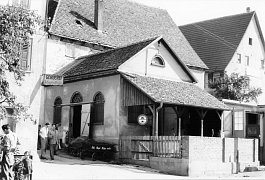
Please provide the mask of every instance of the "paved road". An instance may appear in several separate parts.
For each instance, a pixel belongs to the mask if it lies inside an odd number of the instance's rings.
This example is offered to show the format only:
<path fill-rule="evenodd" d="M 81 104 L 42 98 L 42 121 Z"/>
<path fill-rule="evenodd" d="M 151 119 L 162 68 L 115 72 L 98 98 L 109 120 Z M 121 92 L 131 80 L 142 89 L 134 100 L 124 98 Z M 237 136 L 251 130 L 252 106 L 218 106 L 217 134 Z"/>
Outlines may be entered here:
<path fill-rule="evenodd" d="M 59 155 L 55 157 L 55 161 L 47 160 L 43 160 L 39 162 L 34 161 L 34 165 L 33 180 L 68 180 L 101 179 L 265 179 L 265 170 L 262 171 L 241 173 L 227 177 L 187 177 L 170 175 L 162 174 L 155 170 L 148 168 L 139 166 L 129 165 L 122 165 L 110 164 L 99 161 L 80 160 L 64 154 Z"/>

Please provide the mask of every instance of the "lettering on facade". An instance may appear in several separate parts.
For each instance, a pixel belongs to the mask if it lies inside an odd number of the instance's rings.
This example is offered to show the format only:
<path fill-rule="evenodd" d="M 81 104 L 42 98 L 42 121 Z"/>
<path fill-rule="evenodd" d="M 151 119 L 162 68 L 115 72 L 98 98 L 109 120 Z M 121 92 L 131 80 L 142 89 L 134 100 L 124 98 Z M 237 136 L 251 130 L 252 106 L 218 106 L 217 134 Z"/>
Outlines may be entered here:
<path fill-rule="evenodd" d="M 43 74 L 42 83 L 42 85 L 47 86 L 52 85 L 56 86 L 56 85 L 58 86 L 63 85 L 63 76 L 50 74 Z"/>

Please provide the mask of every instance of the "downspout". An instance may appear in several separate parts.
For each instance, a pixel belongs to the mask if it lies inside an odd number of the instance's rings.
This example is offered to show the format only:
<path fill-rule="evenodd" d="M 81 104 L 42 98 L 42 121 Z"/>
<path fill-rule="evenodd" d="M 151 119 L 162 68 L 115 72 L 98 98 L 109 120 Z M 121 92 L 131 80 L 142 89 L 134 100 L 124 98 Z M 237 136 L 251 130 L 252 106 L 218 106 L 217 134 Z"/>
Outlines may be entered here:
<path fill-rule="evenodd" d="M 159 108 L 158 106 L 155 111 L 156 115 L 156 119 L 155 128 L 155 136 L 158 136 L 158 113 L 161 108 L 162 110 L 163 104 L 163 102 L 160 102 Z"/>

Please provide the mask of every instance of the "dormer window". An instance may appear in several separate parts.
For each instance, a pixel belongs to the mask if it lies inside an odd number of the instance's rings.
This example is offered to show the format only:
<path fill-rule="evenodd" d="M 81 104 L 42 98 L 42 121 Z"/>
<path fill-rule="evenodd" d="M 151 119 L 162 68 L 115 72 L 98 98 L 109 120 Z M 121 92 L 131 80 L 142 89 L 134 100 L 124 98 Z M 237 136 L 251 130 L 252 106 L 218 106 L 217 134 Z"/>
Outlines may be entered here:
<path fill-rule="evenodd" d="M 165 63 L 163 59 L 160 55 L 155 55 L 152 60 L 151 62 L 151 66 L 152 65 L 163 67 L 165 66 Z"/>
<path fill-rule="evenodd" d="M 252 45 L 252 38 L 249 38 L 249 45 Z"/>

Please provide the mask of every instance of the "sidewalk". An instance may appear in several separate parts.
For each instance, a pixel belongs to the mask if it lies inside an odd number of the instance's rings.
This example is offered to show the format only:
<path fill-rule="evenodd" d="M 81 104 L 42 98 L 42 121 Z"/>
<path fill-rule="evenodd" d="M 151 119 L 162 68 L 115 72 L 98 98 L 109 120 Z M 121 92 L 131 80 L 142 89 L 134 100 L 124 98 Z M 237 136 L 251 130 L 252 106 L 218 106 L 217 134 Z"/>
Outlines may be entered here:
<path fill-rule="evenodd" d="M 59 152 L 53 161 L 49 160 L 45 160 L 35 161 L 33 164 L 33 180 L 73 180 L 96 179 L 265 179 L 265 167 L 263 166 L 260 167 L 260 171 L 239 173 L 228 176 L 220 177 L 215 176 L 195 177 L 191 177 L 171 175 L 160 173 L 156 170 L 146 167 L 133 165 L 123 164 L 120 165 L 116 164 L 112 164 L 100 161 L 82 160 L 80 158 L 71 156 L 64 152 Z M 46 157 L 49 157 L 49 151 L 47 151 Z"/>

